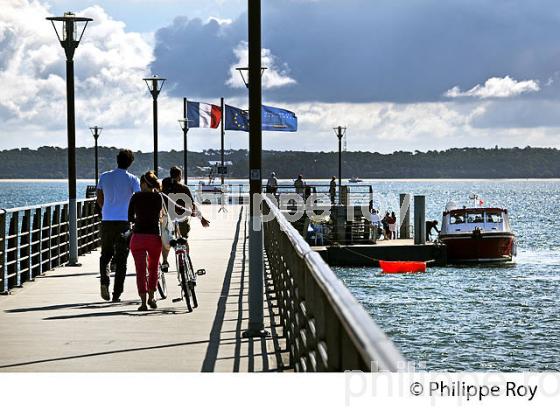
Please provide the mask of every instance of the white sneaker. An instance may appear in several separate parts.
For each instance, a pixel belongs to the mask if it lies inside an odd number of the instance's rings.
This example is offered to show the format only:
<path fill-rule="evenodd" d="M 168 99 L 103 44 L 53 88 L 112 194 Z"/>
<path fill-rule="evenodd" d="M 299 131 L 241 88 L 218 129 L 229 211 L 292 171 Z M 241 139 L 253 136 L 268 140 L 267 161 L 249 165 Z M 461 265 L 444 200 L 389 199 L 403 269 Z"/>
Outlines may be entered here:
<path fill-rule="evenodd" d="M 102 284 L 100 288 L 101 296 L 105 301 L 109 301 L 110 299 L 110 295 L 108 287 L 108 285 L 104 285 Z"/>

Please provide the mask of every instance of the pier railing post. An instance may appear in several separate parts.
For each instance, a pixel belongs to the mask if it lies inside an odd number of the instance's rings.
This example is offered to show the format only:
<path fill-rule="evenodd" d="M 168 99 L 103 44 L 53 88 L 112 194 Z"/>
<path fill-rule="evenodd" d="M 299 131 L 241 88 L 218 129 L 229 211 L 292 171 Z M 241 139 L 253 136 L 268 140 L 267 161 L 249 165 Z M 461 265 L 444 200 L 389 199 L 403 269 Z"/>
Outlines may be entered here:
<path fill-rule="evenodd" d="M 42 207 L 38 207 L 34 209 L 33 227 L 32 244 L 32 256 L 33 276 L 41 275 L 42 271 L 42 254 L 41 250 L 42 236 Z"/>
<path fill-rule="evenodd" d="M 1 267 L 0 273 L 2 276 L 2 286 L 0 292 L 2 294 L 7 294 L 9 290 L 8 285 L 7 259 L 7 255 L 6 226 L 6 211 L 2 209 L 0 212 L 0 239 L 1 243 L 0 252 L 1 250 L 0 269 Z"/>
<path fill-rule="evenodd" d="M 22 280 L 33 280 L 31 265 L 31 239 L 32 230 L 31 217 L 32 219 L 31 209 L 25 210 L 21 226 L 20 253 L 20 267 L 21 273 L 25 273 L 28 275 Z"/>
<path fill-rule="evenodd" d="M 410 194 L 402 194 L 401 192 L 400 197 L 400 239 L 410 239 Z"/>
<path fill-rule="evenodd" d="M 425 244 L 426 240 L 425 235 L 425 196 L 419 195 L 414 197 L 414 244 L 417 245 L 421 244 Z"/>
<path fill-rule="evenodd" d="M 8 262 L 10 265 L 8 269 L 8 276 L 15 277 L 15 286 L 20 288 L 21 282 L 19 262 L 19 213 L 20 212 L 16 211 L 11 214 L 9 230 L 8 248 L 10 249 L 8 253 Z"/>

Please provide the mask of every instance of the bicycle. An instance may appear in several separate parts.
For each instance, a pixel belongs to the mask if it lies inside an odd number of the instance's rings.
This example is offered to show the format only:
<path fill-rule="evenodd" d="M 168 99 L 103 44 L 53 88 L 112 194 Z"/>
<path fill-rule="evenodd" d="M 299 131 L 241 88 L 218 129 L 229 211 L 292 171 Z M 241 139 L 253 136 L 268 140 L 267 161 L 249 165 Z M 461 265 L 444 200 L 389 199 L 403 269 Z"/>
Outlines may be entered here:
<path fill-rule="evenodd" d="M 160 296 L 162 300 L 167 298 L 167 289 L 165 276 L 165 272 L 162 268 L 162 264 L 160 262 L 159 266 L 158 275 L 157 289 Z"/>
<path fill-rule="evenodd" d="M 181 297 L 171 300 L 174 302 L 185 301 L 188 311 L 192 312 L 194 308 L 198 308 L 198 302 L 195 289 L 196 285 L 197 277 L 206 274 L 205 269 L 198 269 L 195 273 L 189 253 L 189 248 L 187 238 L 179 236 L 170 241 L 170 245 L 174 248 L 177 270 L 177 277 L 181 291 Z M 174 222 L 175 226 L 175 232 L 180 232 L 178 228 L 178 222 Z M 163 281 L 165 282 L 164 276 L 162 273 Z"/>

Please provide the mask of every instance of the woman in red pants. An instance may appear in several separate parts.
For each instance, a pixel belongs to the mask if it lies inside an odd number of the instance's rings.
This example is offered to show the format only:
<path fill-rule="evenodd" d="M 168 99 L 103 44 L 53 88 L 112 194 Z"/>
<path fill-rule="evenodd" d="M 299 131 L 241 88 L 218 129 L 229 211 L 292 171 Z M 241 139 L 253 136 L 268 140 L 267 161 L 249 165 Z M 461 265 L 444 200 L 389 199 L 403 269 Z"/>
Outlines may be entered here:
<path fill-rule="evenodd" d="M 160 193 L 161 188 L 158 180 L 153 171 L 149 171 L 140 178 L 141 191 L 134 194 L 130 200 L 128 212 L 129 221 L 134 223 L 133 232 L 130 243 L 130 249 L 135 262 L 138 293 L 141 299 L 141 305 L 138 310 L 147 311 L 147 304 L 153 309 L 158 308 L 154 296 L 158 279 L 158 266 L 162 248 L 159 224 L 162 208 L 162 199 Z"/>

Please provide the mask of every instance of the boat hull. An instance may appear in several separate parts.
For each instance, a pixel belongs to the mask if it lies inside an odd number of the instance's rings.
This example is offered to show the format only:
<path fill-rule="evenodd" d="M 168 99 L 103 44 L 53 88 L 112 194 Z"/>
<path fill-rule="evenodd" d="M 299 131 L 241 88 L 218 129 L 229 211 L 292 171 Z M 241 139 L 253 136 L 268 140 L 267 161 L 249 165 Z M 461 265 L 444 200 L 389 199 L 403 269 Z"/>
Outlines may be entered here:
<path fill-rule="evenodd" d="M 507 262 L 512 260 L 514 251 L 515 234 L 507 232 L 494 233 L 482 233 L 478 235 L 471 233 L 454 234 L 440 235 L 440 239 L 447 247 L 447 257 L 449 263 L 486 263 Z"/>

